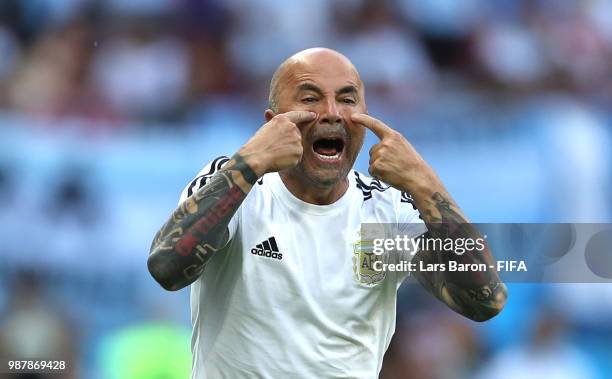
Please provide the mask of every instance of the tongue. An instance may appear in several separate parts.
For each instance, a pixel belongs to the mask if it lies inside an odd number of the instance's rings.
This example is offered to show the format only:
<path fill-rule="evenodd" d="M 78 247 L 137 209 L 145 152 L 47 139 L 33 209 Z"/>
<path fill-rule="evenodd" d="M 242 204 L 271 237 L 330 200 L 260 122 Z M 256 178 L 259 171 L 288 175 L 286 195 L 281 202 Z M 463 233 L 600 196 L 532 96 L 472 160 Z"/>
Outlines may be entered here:
<path fill-rule="evenodd" d="M 315 148 L 315 152 L 316 152 L 319 154 L 329 156 L 333 156 L 337 153 L 337 149 L 334 147 L 328 147 L 318 146 Z"/>

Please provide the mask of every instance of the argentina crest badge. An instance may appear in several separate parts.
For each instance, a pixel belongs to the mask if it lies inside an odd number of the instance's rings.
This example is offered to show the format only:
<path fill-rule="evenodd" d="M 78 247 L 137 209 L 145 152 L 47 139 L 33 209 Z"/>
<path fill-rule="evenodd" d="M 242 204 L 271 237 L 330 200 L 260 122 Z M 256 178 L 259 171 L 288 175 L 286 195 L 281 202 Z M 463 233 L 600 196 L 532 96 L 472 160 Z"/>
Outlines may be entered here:
<path fill-rule="evenodd" d="M 353 243 L 353 273 L 354 278 L 361 286 L 372 287 L 379 285 L 384 279 L 387 273 L 382 268 L 384 263 L 388 263 L 388 253 L 378 254 L 374 253 L 374 246 L 373 239 L 367 237 L 362 231 L 358 232 L 358 237 L 357 241 Z"/>

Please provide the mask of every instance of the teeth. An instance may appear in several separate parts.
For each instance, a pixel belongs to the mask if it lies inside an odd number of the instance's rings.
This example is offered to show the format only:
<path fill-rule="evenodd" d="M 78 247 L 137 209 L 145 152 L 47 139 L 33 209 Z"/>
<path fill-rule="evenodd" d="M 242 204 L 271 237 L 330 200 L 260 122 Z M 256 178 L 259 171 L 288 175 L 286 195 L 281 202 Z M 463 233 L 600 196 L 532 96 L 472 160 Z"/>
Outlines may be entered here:
<path fill-rule="evenodd" d="M 319 157 L 325 160 L 331 160 L 338 159 L 340 156 L 340 152 L 335 153 L 337 154 L 331 156 L 319 154 L 320 153 L 316 153 Z"/>

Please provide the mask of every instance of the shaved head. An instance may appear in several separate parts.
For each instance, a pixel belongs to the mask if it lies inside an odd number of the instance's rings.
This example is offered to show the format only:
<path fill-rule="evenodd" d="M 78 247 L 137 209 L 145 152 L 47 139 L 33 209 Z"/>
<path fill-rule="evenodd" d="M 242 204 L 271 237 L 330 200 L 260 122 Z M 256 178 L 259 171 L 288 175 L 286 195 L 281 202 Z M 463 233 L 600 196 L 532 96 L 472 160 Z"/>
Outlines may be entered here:
<path fill-rule="evenodd" d="M 350 115 L 367 113 L 363 84 L 355 67 L 347 57 L 333 50 L 325 48 L 311 48 L 297 53 L 285 60 L 276 70 L 271 80 L 269 98 L 269 108 L 263 114 L 268 122 L 278 115 L 293 111 L 307 111 L 316 114 L 316 118 L 310 122 L 295 123 L 302 136 L 303 154 L 300 162 L 295 166 L 280 173 L 284 183 L 298 193 L 302 191 L 313 193 L 312 188 L 317 188 L 316 194 L 334 190 L 341 194 L 348 186 L 347 176 L 363 144 L 365 133 L 365 127 L 353 123 Z"/>
<path fill-rule="evenodd" d="M 281 89 L 282 80 L 291 69 L 296 66 L 302 64 L 315 64 L 319 62 L 323 64 L 331 61 L 335 61 L 350 68 L 358 79 L 361 85 L 362 85 L 358 72 L 352 62 L 344 55 L 334 50 L 327 48 L 311 48 L 300 51 L 290 57 L 280 64 L 273 74 L 270 85 L 269 96 L 269 107 L 273 112 L 278 113 L 279 96 Z"/>

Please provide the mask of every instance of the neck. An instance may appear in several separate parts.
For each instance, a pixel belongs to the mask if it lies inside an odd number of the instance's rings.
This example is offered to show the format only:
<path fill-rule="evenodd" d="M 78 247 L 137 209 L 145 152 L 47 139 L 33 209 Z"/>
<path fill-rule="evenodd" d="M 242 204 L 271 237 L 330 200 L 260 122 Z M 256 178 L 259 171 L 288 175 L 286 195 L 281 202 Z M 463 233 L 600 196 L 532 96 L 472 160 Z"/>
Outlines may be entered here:
<path fill-rule="evenodd" d="M 287 171 L 279 172 L 282 182 L 292 195 L 305 202 L 316 205 L 327 205 L 332 204 L 342 197 L 348 188 L 348 178 L 346 177 L 331 186 L 320 186 L 301 175 L 300 176 L 292 175 L 292 173 Z"/>

